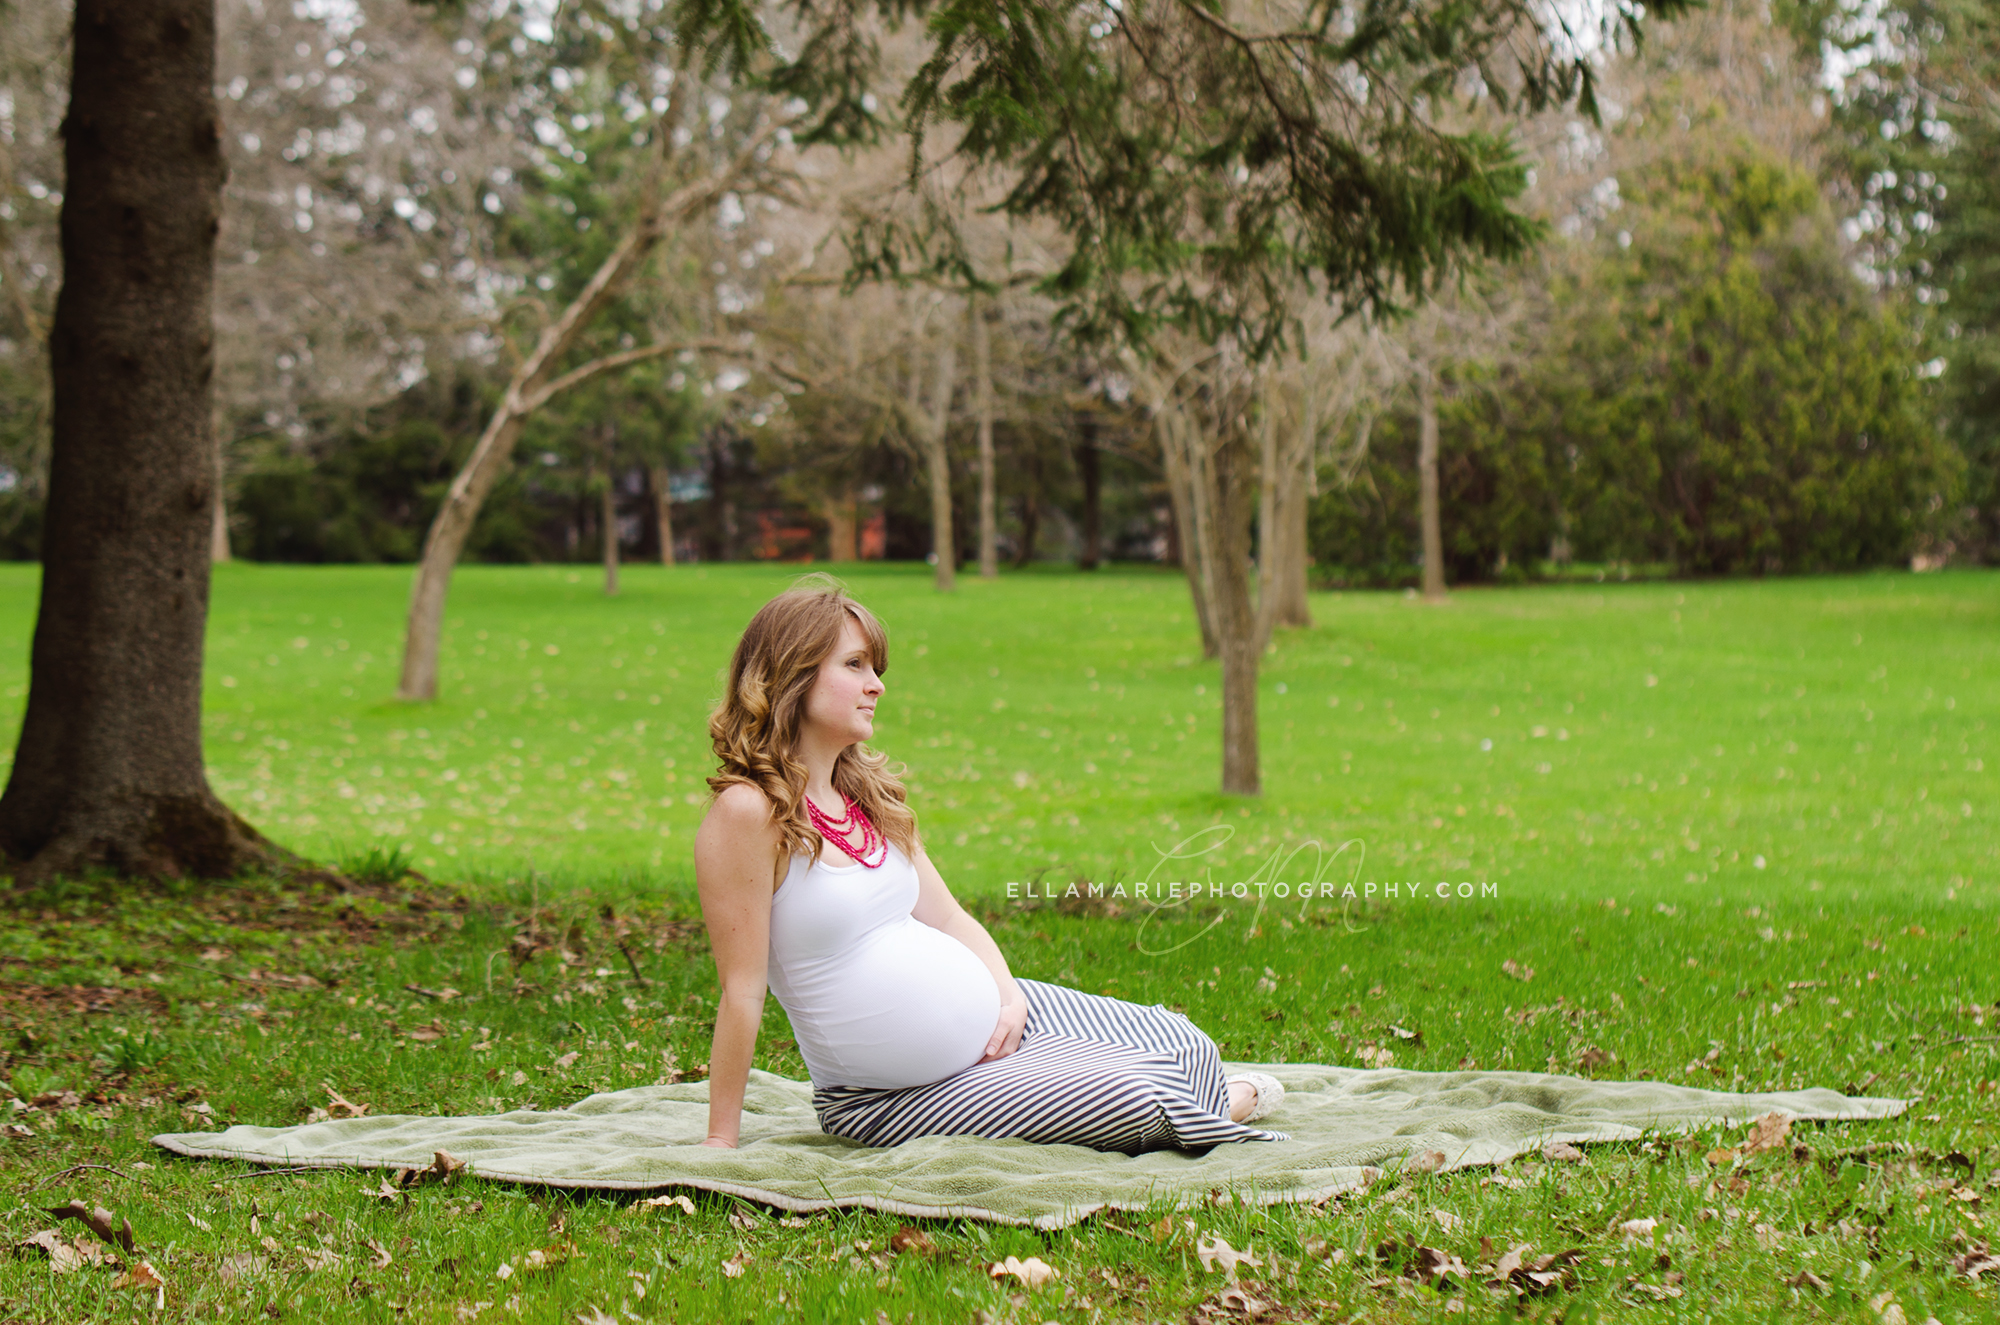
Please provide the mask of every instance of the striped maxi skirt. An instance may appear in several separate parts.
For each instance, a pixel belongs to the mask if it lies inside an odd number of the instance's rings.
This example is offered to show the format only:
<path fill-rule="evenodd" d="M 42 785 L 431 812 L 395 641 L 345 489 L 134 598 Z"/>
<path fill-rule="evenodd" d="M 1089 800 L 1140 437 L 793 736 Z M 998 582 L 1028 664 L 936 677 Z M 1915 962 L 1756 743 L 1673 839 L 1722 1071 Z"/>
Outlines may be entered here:
<path fill-rule="evenodd" d="M 889 1147 L 922 1136 L 972 1136 L 1080 1146 L 1129 1154 L 1169 1148 L 1202 1152 L 1222 1142 L 1287 1140 L 1286 1134 L 1240 1125 L 1228 1117 L 1228 1091 L 1217 1044 L 1181 1014 L 1034 980 L 1020 979 L 1029 1009 L 1018 1050 L 932 1083 L 898 1089 L 835 1085 L 815 1088 L 812 1101 L 824 1132 L 867 1145 Z"/>

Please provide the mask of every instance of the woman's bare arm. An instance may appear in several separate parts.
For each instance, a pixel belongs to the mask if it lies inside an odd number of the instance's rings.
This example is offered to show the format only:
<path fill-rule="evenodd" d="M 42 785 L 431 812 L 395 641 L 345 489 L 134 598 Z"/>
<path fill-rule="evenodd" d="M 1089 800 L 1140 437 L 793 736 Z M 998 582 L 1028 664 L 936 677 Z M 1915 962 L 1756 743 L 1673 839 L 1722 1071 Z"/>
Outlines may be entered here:
<path fill-rule="evenodd" d="M 914 862 L 920 881 L 919 899 L 911 913 L 916 919 L 954 937 L 981 959 L 993 976 L 1001 997 L 1001 1015 L 982 1061 L 1006 1056 L 1017 1050 L 1025 1024 L 1027 1008 L 1026 997 L 1014 979 L 1001 952 L 984 926 L 957 902 L 919 843 Z"/>
<path fill-rule="evenodd" d="M 764 1009 L 774 868 L 780 838 L 764 794 L 752 785 L 736 784 L 724 789 L 704 819 L 695 839 L 695 855 L 698 889 L 720 985 L 709 1068 L 709 1133 L 704 1145 L 733 1148 L 739 1140 L 742 1103 Z"/>

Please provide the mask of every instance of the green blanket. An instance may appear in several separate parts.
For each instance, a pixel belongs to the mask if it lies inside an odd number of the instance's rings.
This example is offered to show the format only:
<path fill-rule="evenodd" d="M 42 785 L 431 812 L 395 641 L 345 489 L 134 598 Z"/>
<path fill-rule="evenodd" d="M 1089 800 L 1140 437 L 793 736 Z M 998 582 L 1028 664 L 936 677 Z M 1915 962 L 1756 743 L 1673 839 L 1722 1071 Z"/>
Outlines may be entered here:
<path fill-rule="evenodd" d="M 1282 1106 L 1264 1125 L 1290 1134 L 1289 1142 L 1224 1144 L 1201 1156 L 1161 1151 L 1131 1158 L 1078 1147 L 937 1137 L 881 1149 L 861 1146 L 822 1134 L 810 1107 L 810 1084 L 754 1070 L 750 1077 L 739 1149 L 705 1149 L 707 1085 L 702 1082 L 594 1094 L 564 1109 L 462 1117 L 382 1116 L 277 1128 L 237 1125 L 220 1132 L 161 1135 L 155 1143 L 182 1155 L 276 1165 L 377 1168 L 426 1167 L 444 1149 L 482 1178 L 566 1187 L 638 1190 L 682 1186 L 729 1193 L 797 1212 L 855 1205 L 913 1216 L 961 1216 L 1054 1229 L 1099 1211 L 1206 1200 L 1220 1188 L 1249 1205 L 1314 1200 L 1372 1181 L 1382 1169 L 1419 1156 L 1442 1170 L 1498 1162 L 1556 1140 L 1579 1142 L 1635 1139 L 1646 1129 L 1681 1133 L 1703 1125 L 1743 1123 L 1774 1111 L 1805 1119 L 1880 1119 L 1903 1112 L 1908 1100 L 1848 1097 L 1824 1088 L 1765 1094 L 1732 1094 L 1646 1081 L 1614 1082 L 1524 1072 L 1363 1070 L 1300 1064 L 1230 1065 L 1271 1072 L 1288 1090 Z"/>

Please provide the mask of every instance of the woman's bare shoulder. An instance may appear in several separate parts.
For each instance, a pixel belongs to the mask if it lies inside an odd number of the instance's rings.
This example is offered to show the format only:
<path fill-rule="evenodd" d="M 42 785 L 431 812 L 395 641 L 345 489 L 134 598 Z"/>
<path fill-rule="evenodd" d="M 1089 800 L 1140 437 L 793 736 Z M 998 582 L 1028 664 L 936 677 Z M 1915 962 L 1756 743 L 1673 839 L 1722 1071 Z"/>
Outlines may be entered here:
<path fill-rule="evenodd" d="M 774 827 L 772 803 L 762 789 L 752 784 L 739 782 L 726 786 L 716 797 L 704 819 L 703 827 L 713 824 L 734 831 L 754 831 Z"/>

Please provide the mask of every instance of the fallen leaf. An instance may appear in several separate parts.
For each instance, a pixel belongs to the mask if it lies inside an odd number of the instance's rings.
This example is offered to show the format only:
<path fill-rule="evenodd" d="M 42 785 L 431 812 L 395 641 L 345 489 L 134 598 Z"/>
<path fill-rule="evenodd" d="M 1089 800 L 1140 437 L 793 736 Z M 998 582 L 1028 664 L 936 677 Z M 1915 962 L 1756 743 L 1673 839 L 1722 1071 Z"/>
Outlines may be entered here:
<path fill-rule="evenodd" d="M 734 1278 L 742 1275 L 751 1258 L 748 1252 L 740 1251 L 721 1264 L 721 1269 L 726 1277 Z"/>
<path fill-rule="evenodd" d="M 1991 1255 L 1984 1239 L 1973 1243 L 1965 1253 L 1953 1259 L 1950 1264 L 1954 1272 L 1976 1280 L 1981 1274 L 1991 1271 L 2000 1271 L 2000 1259 Z"/>
<path fill-rule="evenodd" d="M 420 1043 L 431 1043 L 444 1039 L 448 1033 L 448 1029 L 438 1022 L 412 1028 L 402 1033 L 404 1037 Z"/>
<path fill-rule="evenodd" d="M 66 1274 L 89 1262 L 78 1246 L 63 1238 L 55 1229 L 36 1232 L 14 1245 L 16 1255 L 38 1252 L 48 1257 L 52 1274 Z"/>
<path fill-rule="evenodd" d="M 1580 1065 L 1587 1070 L 1594 1070 L 1612 1063 L 1616 1061 L 1613 1055 L 1595 1046 L 1589 1046 L 1582 1053 L 1579 1060 Z"/>
<path fill-rule="evenodd" d="M 322 1087 L 329 1095 L 329 1102 L 324 1111 L 332 1118 L 354 1118 L 364 1116 L 372 1105 L 366 1103 L 356 1104 L 343 1097 L 330 1082 L 322 1082 Z"/>
<path fill-rule="evenodd" d="M 1448 1234 L 1455 1232 L 1463 1225 L 1463 1218 L 1449 1211 L 1441 1209 L 1433 1209 L 1431 1213 L 1433 1218 L 1444 1232 Z"/>
<path fill-rule="evenodd" d="M 1532 1244 L 1522 1243 L 1513 1246 L 1492 1264 L 1492 1278 L 1489 1282 L 1499 1283 L 1505 1281 L 1522 1265 L 1525 1254 L 1532 1250 Z"/>
<path fill-rule="evenodd" d="M 1542 1154 L 1545 1160 L 1552 1162 L 1562 1162 L 1571 1163 L 1582 1162 L 1585 1158 L 1584 1152 L 1568 1142 L 1559 1140 L 1546 1143 L 1542 1148 Z"/>
<path fill-rule="evenodd" d="M 566 1070 L 575 1064 L 581 1057 L 580 1052 L 572 1051 L 554 1060 L 553 1067 L 559 1070 Z"/>
<path fill-rule="evenodd" d="M 486 1301 L 482 1300 L 467 1304 L 459 1304 L 454 1307 L 454 1314 L 459 1321 L 470 1321 L 476 1318 L 480 1313 L 494 1305 L 493 1301 Z"/>
<path fill-rule="evenodd" d="M 1624 1221 L 1619 1227 L 1620 1235 L 1629 1240 L 1650 1239 L 1659 1222 L 1656 1218 L 1646 1217 Z"/>
<path fill-rule="evenodd" d="M 1237 1266 L 1241 1264 L 1263 1269 L 1264 1263 L 1257 1259 L 1253 1245 L 1240 1252 L 1218 1235 L 1202 1235 L 1196 1242 L 1196 1253 L 1205 1271 L 1213 1271 L 1219 1264 L 1230 1279 L 1235 1279 Z"/>
<path fill-rule="evenodd" d="M 218 1266 L 218 1275 L 224 1279 L 234 1279 L 264 1272 L 268 1267 L 268 1262 L 265 1257 L 253 1252 L 238 1252 L 224 1256 Z"/>
<path fill-rule="evenodd" d="M 1443 1151 L 1432 1150 L 1418 1153 L 1407 1160 L 1402 1171 L 1406 1173 L 1433 1173 L 1442 1169 L 1449 1160 Z"/>
<path fill-rule="evenodd" d="M 891 1238 L 889 1245 L 891 1250 L 899 1254 L 935 1255 L 937 1249 L 934 1243 L 922 1229 L 906 1225 L 899 1228 Z"/>
<path fill-rule="evenodd" d="M 226 960 L 232 955 L 229 949 L 215 946 L 208 946 L 199 955 L 200 960 L 210 962 L 217 962 Z"/>
<path fill-rule="evenodd" d="M 1710 1150 L 1705 1157 L 1705 1161 L 1712 1166 L 1721 1166 L 1731 1164 L 1739 1157 L 1739 1152 L 1733 1148 L 1718 1147 Z"/>
<path fill-rule="evenodd" d="M 141 1260 L 113 1281 L 110 1287 L 114 1290 L 136 1290 L 143 1291 L 164 1290 L 165 1280 L 149 1261 Z"/>
<path fill-rule="evenodd" d="M 520 1268 L 527 1273 L 544 1272 L 558 1268 L 566 1263 L 576 1252 L 573 1244 L 563 1242 L 532 1250 L 522 1258 Z"/>
<path fill-rule="evenodd" d="M 590 1306 L 583 1312 L 578 1314 L 576 1318 L 578 1325 L 620 1325 L 616 1318 L 605 1313 L 600 1309 L 594 1306 Z"/>
<path fill-rule="evenodd" d="M 16 1139 L 28 1139 L 34 1137 L 35 1133 L 30 1127 L 20 1124 L 10 1123 L 0 1127 L 0 1135 Z"/>
<path fill-rule="evenodd" d="M 1744 1153 L 1753 1154 L 1789 1145 L 1789 1134 L 1793 1119 L 1791 1115 L 1774 1111 L 1756 1120 L 1750 1135 L 1742 1147 Z"/>
<path fill-rule="evenodd" d="M 89 1231 L 108 1244 L 118 1247 L 128 1254 L 135 1250 L 135 1242 L 129 1220 L 124 1218 L 116 1228 L 111 1222 L 114 1217 L 111 1212 L 101 1207 L 85 1207 L 81 1201 L 73 1201 L 64 1206 L 46 1209 L 46 1213 L 59 1220 L 74 1220 L 83 1224 Z"/>
<path fill-rule="evenodd" d="M 697 1214 L 696 1207 L 689 1197 L 684 1194 L 676 1194 L 648 1198 L 636 1202 L 634 1208 L 639 1209 L 657 1208 L 677 1206 L 689 1215 Z"/>
<path fill-rule="evenodd" d="M 434 1153 L 434 1159 L 431 1168 L 426 1171 L 426 1175 L 441 1180 L 447 1180 L 466 1167 L 466 1163 L 445 1150 L 439 1150 Z"/>
<path fill-rule="evenodd" d="M 1037 1288 L 1052 1279 L 1059 1277 L 1059 1272 L 1038 1257 L 1029 1257 L 1025 1261 L 1009 1255 L 1004 1262 L 996 1262 L 989 1269 L 989 1276 L 997 1279 L 1012 1276 L 1029 1288 Z"/>
<path fill-rule="evenodd" d="M 1667 1300 L 1679 1298 L 1683 1295 L 1683 1289 L 1674 1285 L 1661 1285 L 1634 1281 L 1627 1286 L 1633 1290 L 1657 1300 Z"/>
<path fill-rule="evenodd" d="M 384 1201 L 391 1202 L 406 1199 L 405 1195 L 387 1179 L 383 1178 L 376 1187 L 371 1189 L 360 1189 L 361 1195 Z"/>
<path fill-rule="evenodd" d="M 755 1230 L 762 1227 L 764 1221 L 740 1206 L 731 1210 L 728 1217 L 728 1221 L 732 1227 L 746 1231 Z"/>
<path fill-rule="evenodd" d="M 306 1270 L 310 1272 L 339 1268 L 345 1261 L 338 1253 L 324 1247 L 310 1248 L 300 1245 L 295 1247 Z"/>
<path fill-rule="evenodd" d="M 1798 1274 L 1784 1281 L 1787 1286 L 1795 1289 L 1808 1287 L 1818 1292 L 1828 1292 L 1828 1286 L 1826 1282 L 1808 1270 L 1801 1270 Z"/>
<path fill-rule="evenodd" d="M 1501 966 L 1504 974 L 1524 982 L 1532 980 L 1535 974 L 1534 969 L 1517 963 L 1512 959 L 1506 959 Z"/>
<path fill-rule="evenodd" d="M 379 1242 L 373 1239 L 364 1240 L 364 1244 L 373 1254 L 371 1261 L 372 1267 L 379 1270 L 388 1268 L 393 1263 L 393 1258 L 387 1249 Z"/>

